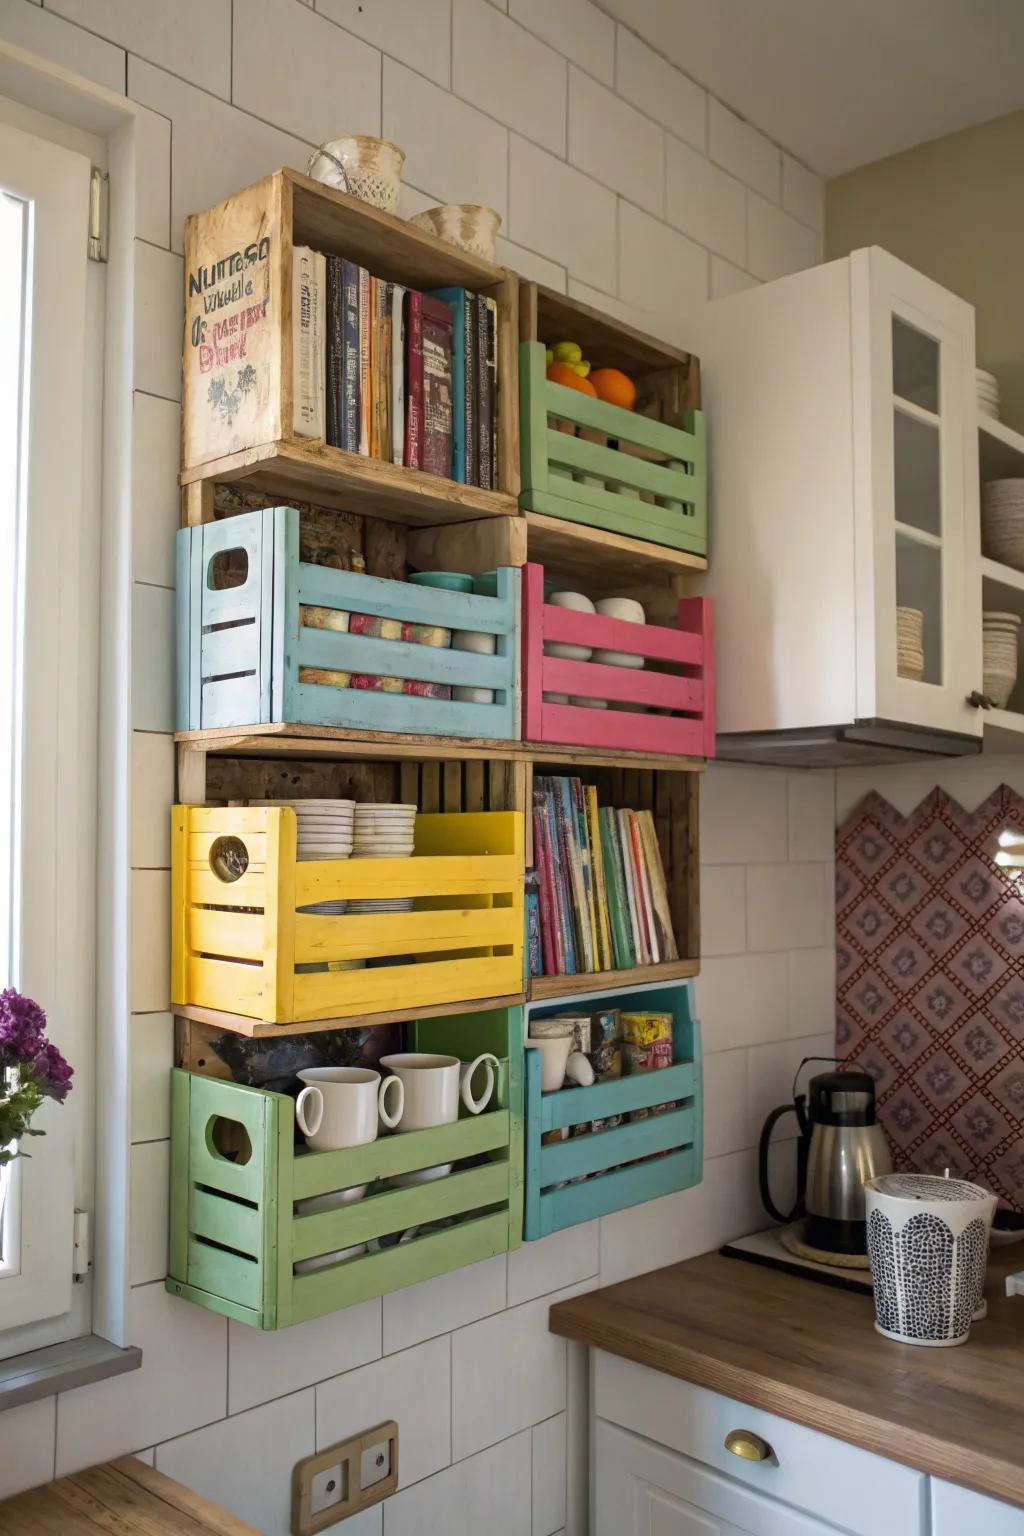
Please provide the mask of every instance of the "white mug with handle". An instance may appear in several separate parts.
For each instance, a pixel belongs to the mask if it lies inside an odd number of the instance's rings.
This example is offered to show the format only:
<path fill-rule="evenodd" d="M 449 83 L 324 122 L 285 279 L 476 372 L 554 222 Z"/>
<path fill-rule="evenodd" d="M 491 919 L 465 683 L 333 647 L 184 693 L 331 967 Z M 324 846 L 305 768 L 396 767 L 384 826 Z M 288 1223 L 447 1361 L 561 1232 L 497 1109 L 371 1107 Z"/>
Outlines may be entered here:
<path fill-rule="evenodd" d="M 458 1121 L 460 1100 L 471 1114 L 480 1114 L 491 1101 L 497 1086 L 500 1063 L 493 1054 L 484 1052 L 466 1064 L 454 1056 L 428 1053 L 401 1053 L 381 1058 L 380 1065 L 403 1081 L 405 1090 L 404 1110 L 397 1128 L 401 1132 L 412 1132 Z M 393 1176 L 389 1183 L 396 1187 L 405 1187 L 443 1177 L 450 1173 L 452 1164 L 446 1163 Z M 473 1082 L 479 1068 L 485 1071 L 484 1085 L 479 1093 L 474 1093 Z"/>
<path fill-rule="evenodd" d="M 367 1144 L 377 1139 L 379 1121 L 392 1130 L 399 1125 L 404 1111 L 405 1091 L 401 1078 L 384 1078 L 373 1069 L 352 1067 L 306 1068 L 297 1074 L 304 1085 L 296 1101 L 296 1120 L 309 1146 L 315 1150 L 335 1150 Z M 393 1109 L 388 1108 L 389 1097 L 395 1101 Z"/>

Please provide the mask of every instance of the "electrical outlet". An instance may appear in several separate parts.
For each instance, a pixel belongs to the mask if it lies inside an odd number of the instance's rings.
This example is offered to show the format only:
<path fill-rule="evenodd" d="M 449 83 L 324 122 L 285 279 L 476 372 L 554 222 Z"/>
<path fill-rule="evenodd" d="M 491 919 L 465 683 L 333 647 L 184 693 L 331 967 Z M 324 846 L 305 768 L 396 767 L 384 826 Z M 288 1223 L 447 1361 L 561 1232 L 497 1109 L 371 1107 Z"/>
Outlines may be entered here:
<path fill-rule="evenodd" d="M 398 1478 L 398 1426 L 393 1420 L 379 1425 L 350 1440 L 328 1447 L 296 1464 L 294 1469 L 292 1527 L 293 1536 L 312 1536 L 381 1501 L 396 1490 Z"/>

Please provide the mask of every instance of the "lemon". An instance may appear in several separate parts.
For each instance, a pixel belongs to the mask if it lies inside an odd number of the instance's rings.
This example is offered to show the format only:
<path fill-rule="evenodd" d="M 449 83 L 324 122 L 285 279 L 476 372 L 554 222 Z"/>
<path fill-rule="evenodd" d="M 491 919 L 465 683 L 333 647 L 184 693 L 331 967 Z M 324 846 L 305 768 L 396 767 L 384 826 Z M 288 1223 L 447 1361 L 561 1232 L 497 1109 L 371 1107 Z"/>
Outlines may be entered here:
<path fill-rule="evenodd" d="M 557 344 L 553 347 L 554 360 L 571 364 L 579 364 L 582 360 L 582 349 L 577 343 L 565 341 Z"/>

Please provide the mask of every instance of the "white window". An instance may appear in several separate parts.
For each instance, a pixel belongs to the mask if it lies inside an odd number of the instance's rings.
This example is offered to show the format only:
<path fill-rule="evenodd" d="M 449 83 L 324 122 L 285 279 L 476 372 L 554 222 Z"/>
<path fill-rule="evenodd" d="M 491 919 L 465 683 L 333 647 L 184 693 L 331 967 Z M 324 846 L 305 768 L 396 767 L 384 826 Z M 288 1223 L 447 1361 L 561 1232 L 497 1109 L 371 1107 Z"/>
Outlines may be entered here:
<path fill-rule="evenodd" d="M 49 1034 L 76 1070 L 74 1091 L 62 1107 L 48 1101 L 33 1123 L 46 1133 L 22 1143 L 31 1156 L 9 1164 L 0 1234 L 0 1357 L 48 1340 L 24 1325 L 64 1318 L 64 1333 L 74 1332 L 72 1290 L 74 1208 L 90 1202 L 95 1030 L 96 764 L 98 577 L 99 564 L 96 337 L 102 350 L 103 279 L 87 261 L 90 159 L 0 121 L 0 986 L 14 986 L 40 1003 L 49 1016 Z"/>

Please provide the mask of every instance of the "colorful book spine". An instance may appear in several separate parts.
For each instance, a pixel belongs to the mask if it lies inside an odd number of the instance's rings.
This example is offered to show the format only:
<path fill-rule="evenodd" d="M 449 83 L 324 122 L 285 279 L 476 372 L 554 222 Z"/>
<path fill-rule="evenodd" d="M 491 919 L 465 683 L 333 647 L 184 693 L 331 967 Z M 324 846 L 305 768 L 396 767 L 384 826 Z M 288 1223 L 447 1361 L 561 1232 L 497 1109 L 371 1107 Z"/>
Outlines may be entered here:
<path fill-rule="evenodd" d="M 558 923 L 558 929 L 561 945 L 560 974 L 575 974 L 579 969 L 572 897 L 572 877 L 565 823 L 561 811 L 555 780 L 546 777 L 543 781 L 544 796 Z"/>
<path fill-rule="evenodd" d="M 594 967 L 590 946 L 590 932 L 588 920 L 581 848 L 579 842 L 577 815 L 570 779 L 559 777 L 552 781 L 555 786 L 559 832 L 567 868 L 571 920 L 574 930 L 577 963 L 575 969 L 579 972 L 592 972 Z"/>
<path fill-rule="evenodd" d="M 647 958 L 643 938 L 642 924 L 638 902 L 627 811 L 620 809 L 615 812 L 620 853 L 623 862 L 624 880 L 635 965 L 645 964 Z"/>
<path fill-rule="evenodd" d="M 342 447 L 344 407 L 344 322 L 343 261 L 340 256 L 331 255 L 326 258 L 327 292 L 326 393 L 325 441 L 329 446 Z"/>
<path fill-rule="evenodd" d="M 422 293 L 411 289 L 407 296 L 406 337 L 406 399 L 404 465 L 418 469 L 423 466 L 423 356 L 422 333 Z"/>
<path fill-rule="evenodd" d="M 599 961 L 599 970 L 614 969 L 614 964 L 609 917 L 609 910 L 602 841 L 600 830 L 598 801 L 596 787 L 588 785 L 585 790 L 588 833 L 590 843 L 595 896 Z"/>
<path fill-rule="evenodd" d="M 476 309 L 480 301 L 477 295 L 466 294 L 466 329 L 465 333 L 466 389 L 465 395 L 467 484 L 479 485 L 479 461 L 477 391 L 478 360 L 476 341 Z"/>
<path fill-rule="evenodd" d="M 525 887 L 526 937 L 529 972 L 530 977 L 544 974 L 539 897 L 538 875 L 534 872 L 527 875 Z"/>
<path fill-rule="evenodd" d="M 372 296 L 371 277 L 366 269 L 360 267 L 358 278 L 359 362 L 359 453 L 369 457 L 371 450 L 372 393 L 371 388 L 371 320 Z"/>
<path fill-rule="evenodd" d="M 423 398 L 423 468 L 429 472 L 447 478 L 451 478 L 453 409 L 452 390 L 452 342 L 453 320 L 450 306 L 424 294 L 422 302 Z"/>
<path fill-rule="evenodd" d="M 490 490 L 492 482 L 492 437 L 488 332 L 488 307 L 486 299 L 480 297 L 477 301 L 477 377 L 476 400 L 477 442 L 477 485 Z"/>
<path fill-rule="evenodd" d="M 614 809 L 607 807 L 606 814 L 613 865 L 621 942 L 621 968 L 632 968 L 636 963 L 636 952 L 629 905 L 629 897 L 618 816 Z"/>
<path fill-rule="evenodd" d="M 360 373 L 360 332 L 359 299 L 360 269 L 355 263 L 343 258 L 342 267 L 343 342 L 342 363 L 342 395 L 339 446 L 349 451 L 359 451 Z"/>
<path fill-rule="evenodd" d="M 638 818 L 651 887 L 652 900 L 656 922 L 659 929 L 663 959 L 667 961 L 676 960 L 679 956 L 665 874 L 652 813 L 648 809 L 639 813 Z"/>
<path fill-rule="evenodd" d="M 655 927 L 650 887 L 636 813 L 629 810 L 628 818 L 631 846 L 641 919 L 649 964 L 657 964 L 661 957 Z"/>
<path fill-rule="evenodd" d="M 451 478 L 460 483 L 470 483 L 467 473 L 467 367 L 466 362 L 468 294 L 463 287 L 447 287 L 430 291 L 428 296 L 448 306 L 452 314 L 452 461 Z"/>
<path fill-rule="evenodd" d="M 392 285 L 391 321 L 391 346 L 390 461 L 402 465 L 404 457 L 405 423 L 405 298 L 406 288 L 398 283 Z"/>
<path fill-rule="evenodd" d="M 597 929 L 596 902 L 593 868 L 593 857 L 588 827 L 585 790 L 579 777 L 574 777 L 570 783 L 576 818 L 576 830 L 581 856 L 585 907 L 584 920 L 588 935 L 588 952 L 590 959 L 590 970 L 596 971 L 601 969 Z"/>
<path fill-rule="evenodd" d="M 484 299 L 487 309 L 487 340 L 486 363 L 488 386 L 487 394 L 488 406 L 485 416 L 486 430 L 489 437 L 490 449 L 488 459 L 490 470 L 490 478 L 488 482 L 480 481 L 485 488 L 498 489 L 498 462 L 497 401 L 498 373 L 497 366 L 497 302 L 492 296 Z"/>
<path fill-rule="evenodd" d="M 326 300 L 326 261 L 323 254 L 301 245 L 293 248 L 292 275 L 293 357 L 293 409 L 292 430 L 294 435 L 322 440 L 325 436 L 326 352 L 325 308 Z"/>

